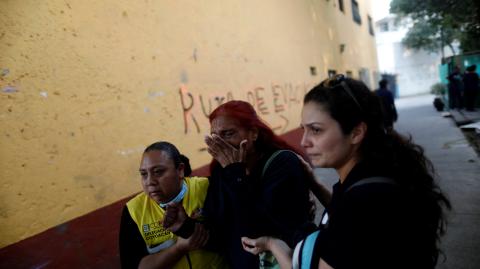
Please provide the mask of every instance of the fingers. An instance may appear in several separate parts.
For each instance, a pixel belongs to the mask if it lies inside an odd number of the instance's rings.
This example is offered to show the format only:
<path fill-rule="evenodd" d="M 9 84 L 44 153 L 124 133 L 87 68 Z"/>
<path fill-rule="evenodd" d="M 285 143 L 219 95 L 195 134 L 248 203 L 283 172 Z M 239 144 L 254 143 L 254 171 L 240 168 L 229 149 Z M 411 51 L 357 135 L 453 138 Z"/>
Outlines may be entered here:
<path fill-rule="evenodd" d="M 207 150 L 210 155 L 212 155 L 212 157 L 216 159 L 216 157 L 218 154 L 218 147 L 215 146 L 215 143 L 212 137 L 208 135 L 206 135 L 204 139 L 204 140 L 208 147 Z"/>
<path fill-rule="evenodd" d="M 198 226 L 198 231 L 199 235 L 198 240 L 197 242 L 199 247 L 203 247 L 207 242 L 209 237 L 209 233 L 205 228 L 203 224 L 197 223 L 196 225 L 196 229 Z"/>
<path fill-rule="evenodd" d="M 237 154 L 238 149 L 235 148 L 235 147 L 228 143 L 219 136 L 214 134 L 212 134 L 212 137 L 214 142 L 214 146 L 218 148 L 218 152 L 219 151 L 226 157 L 231 159 L 233 157 Z"/>
<path fill-rule="evenodd" d="M 258 239 L 253 239 L 246 237 L 242 237 L 241 240 L 243 249 L 248 252 L 254 255 L 256 255 L 263 251 L 263 249 L 259 248 L 257 245 Z"/>
<path fill-rule="evenodd" d="M 229 151 L 231 151 L 231 148 L 229 148 L 223 143 L 227 143 L 214 134 L 211 136 L 206 136 L 205 138 L 205 142 L 208 146 L 207 150 L 212 157 L 221 163 L 225 163 L 230 156 Z"/>
<path fill-rule="evenodd" d="M 229 149 L 235 149 L 235 147 L 228 143 L 219 136 L 215 134 L 212 134 L 212 136 L 214 140 L 215 143 L 221 147 Z"/>
<path fill-rule="evenodd" d="M 219 136 L 215 134 L 210 135 L 212 136 L 205 136 L 205 142 L 208 146 L 207 150 L 212 156 L 217 161 L 224 167 L 230 164 L 244 161 L 246 158 L 246 145 L 247 141 L 245 140 L 241 142 L 238 149 L 227 142 Z"/>
<path fill-rule="evenodd" d="M 163 227 L 170 231 L 175 232 L 182 226 L 185 221 L 187 217 L 187 215 L 184 208 L 182 204 L 173 203 L 169 203 L 165 211 L 164 218 L 162 223 Z"/>
<path fill-rule="evenodd" d="M 241 241 L 243 246 L 248 248 L 253 248 L 255 245 L 255 240 L 247 237 L 241 237 Z"/>
<path fill-rule="evenodd" d="M 199 219 L 203 217 L 202 209 L 200 208 L 196 209 L 196 210 L 192 212 L 191 217 L 193 219 Z"/>
<path fill-rule="evenodd" d="M 210 135 L 212 136 L 206 135 L 205 138 L 205 142 L 209 147 L 214 149 L 217 151 L 221 149 L 225 145 L 222 143 L 227 143 L 218 136 L 214 134 Z"/>
<path fill-rule="evenodd" d="M 178 217 L 178 207 L 177 207 L 174 205 L 168 205 L 165 211 L 164 218 L 162 223 L 163 227 L 167 229 L 169 228 L 177 221 Z"/>
<path fill-rule="evenodd" d="M 242 246 L 244 250 L 250 253 L 254 254 L 254 250 L 252 250 L 256 247 L 254 247 L 254 243 L 250 238 L 246 237 L 242 237 L 241 240 Z"/>
<path fill-rule="evenodd" d="M 227 142 L 219 136 L 215 134 L 210 135 L 212 136 L 208 136 L 208 134 L 205 138 L 205 141 L 208 146 L 214 148 L 218 150 L 226 150 L 230 151 L 237 150 L 236 148 Z"/>
<path fill-rule="evenodd" d="M 207 243 L 209 236 L 209 234 L 202 224 L 196 222 L 194 232 L 190 238 L 188 239 L 190 248 L 192 250 L 197 249 L 202 247 Z"/>
<path fill-rule="evenodd" d="M 305 169 L 310 172 L 310 171 L 313 172 L 312 166 L 300 155 L 298 154 L 296 154 L 299 159 L 302 163 Z"/>
<path fill-rule="evenodd" d="M 170 208 L 174 209 L 177 213 L 179 218 L 183 221 L 187 216 L 187 214 L 182 204 L 180 203 L 169 203 L 167 207 L 167 209 Z"/>

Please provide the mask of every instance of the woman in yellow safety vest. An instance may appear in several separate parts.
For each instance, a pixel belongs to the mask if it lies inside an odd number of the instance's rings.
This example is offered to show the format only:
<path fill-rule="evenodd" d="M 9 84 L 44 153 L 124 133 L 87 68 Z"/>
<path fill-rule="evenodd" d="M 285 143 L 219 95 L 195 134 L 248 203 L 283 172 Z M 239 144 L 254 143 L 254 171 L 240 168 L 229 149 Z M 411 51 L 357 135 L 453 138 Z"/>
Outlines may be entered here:
<path fill-rule="evenodd" d="M 227 267 L 222 257 L 214 253 L 201 249 L 208 240 L 208 233 L 200 222 L 201 214 L 208 187 L 208 179 L 201 177 L 186 177 L 192 172 L 187 158 L 180 154 L 175 146 L 167 142 L 157 142 L 147 147 L 144 151 L 139 169 L 143 191 L 127 202 L 122 214 L 119 240 L 121 264 L 122 268 L 223 268 Z M 163 227 L 163 223 L 166 207 L 175 205 L 180 203 L 193 221 L 188 225 L 181 227 L 191 231 L 179 231 L 174 234 Z M 182 233 L 191 235 L 185 238 L 181 237 Z"/>

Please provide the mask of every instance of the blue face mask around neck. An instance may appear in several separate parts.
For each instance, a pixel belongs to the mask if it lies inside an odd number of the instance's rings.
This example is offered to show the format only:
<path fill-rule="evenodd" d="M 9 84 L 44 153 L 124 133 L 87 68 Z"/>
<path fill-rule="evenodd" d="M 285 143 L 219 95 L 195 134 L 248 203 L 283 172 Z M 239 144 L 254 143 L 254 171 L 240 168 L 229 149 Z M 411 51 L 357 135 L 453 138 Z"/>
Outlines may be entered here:
<path fill-rule="evenodd" d="M 182 187 L 180 191 L 177 195 L 176 197 L 175 197 L 171 200 L 165 203 L 159 203 L 159 206 L 163 209 L 165 209 L 166 208 L 168 204 L 173 203 L 178 203 L 182 201 L 184 197 L 187 190 L 187 186 L 184 180 L 182 186 Z"/>

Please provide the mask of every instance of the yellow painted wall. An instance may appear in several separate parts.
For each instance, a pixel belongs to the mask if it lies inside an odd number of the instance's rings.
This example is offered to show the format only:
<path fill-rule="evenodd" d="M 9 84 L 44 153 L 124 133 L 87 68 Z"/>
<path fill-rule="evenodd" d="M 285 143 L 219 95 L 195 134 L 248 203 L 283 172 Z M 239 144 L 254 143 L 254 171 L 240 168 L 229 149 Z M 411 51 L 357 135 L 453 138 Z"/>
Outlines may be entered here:
<path fill-rule="evenodd" d="M 374 39 L 368 32 L 367 18 L 369 1 L 359 1 L 362 26 L 353 22 L 350 1 L 345 1 L 345 13 L 340 12 L 335 0 L 255 0 L 227 1 L 145 0 L 139 1 L 117 0 L 0 0 L 0 187 L 0 247 L 8 245 L 140 191 L 137 169 L 143 148 L 154 141 L 167 140 L 177 144 L 182 151 L 191 158 L 193 168 L 208 163 L 209 157 L 203 148 L 203 135 L 209 131 L 205 115 L 220 103 L 232 97 L 251 101 L 265 120 L 280 134 L 298 126 L 302 98 L 305 91 L 326 77 L 328 69 L 344 72 L 350 69 L 356 76 L 361 67 L 377 70 Z M 310 65 L 317 68 L 318 76 L 310 75 Z M 344 54 L 339 51 L 339 43 L 346 44 Z"/>

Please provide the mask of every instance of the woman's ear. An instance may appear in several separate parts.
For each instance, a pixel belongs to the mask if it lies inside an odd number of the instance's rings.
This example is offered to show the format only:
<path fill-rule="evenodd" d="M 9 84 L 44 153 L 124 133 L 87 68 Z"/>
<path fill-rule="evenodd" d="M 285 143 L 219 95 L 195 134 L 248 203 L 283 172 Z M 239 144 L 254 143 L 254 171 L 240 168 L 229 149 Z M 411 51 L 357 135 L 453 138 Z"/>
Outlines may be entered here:
<path fill-rule="evenodd" d="M 251 137 L 252 135 L 251 139 L 252 141 L 256 141 L 258 137 L 258 133 L 259 134 L 258 128 L 254 127 L 256 128 L 253 128 L 251 131 Z"/>
<path fill-rule="evenodd" d="M 185 167 L 184 163 L 179 163 L 177 170 L 177 171 L 181 180 L 182 178 L 183 180 L 184 176 Z"/>
<path fill-rule="evenodd" d="M 360 144 L 363 140 L 365 137 L 367 130 L 367 124 L 366 126 L 365 122 L 361 122 L 353 129 L 350 135 L 352 145 L 353 144 Z"/>

